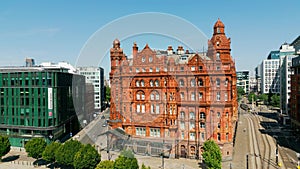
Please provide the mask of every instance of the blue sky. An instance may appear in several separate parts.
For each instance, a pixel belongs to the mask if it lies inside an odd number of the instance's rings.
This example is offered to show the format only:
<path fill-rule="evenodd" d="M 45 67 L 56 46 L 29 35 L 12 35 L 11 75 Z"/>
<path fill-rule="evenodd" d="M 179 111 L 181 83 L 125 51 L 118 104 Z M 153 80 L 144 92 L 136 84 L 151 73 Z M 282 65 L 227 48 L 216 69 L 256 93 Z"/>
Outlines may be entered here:
<path fill-rule="evenodd" d="M 81 50 L 87 41 L 95 32 L 109 23 L 121 17 L 138 13 L 147 12 L 161 12 L 177 16 L 184 19 L 193 24 L 205 34 L 209 39 L 212 35 L 212 28 L 217 19 L 220 18 L 226 26 L 225 29 L 227 36 L 231 38 L 232 46 L 232 55 L 236 62 L 237 70 L 248 70 L 253 71 L 254 67 L 258 65 L 266 57 L 270 50 L 277 50 L 283 42 L 292 42 L 299 34 L 300 21 L 299 12 L 300 1 L 294 0 L 285 2 L 281 1 L 268 0 L 262 1 L 240 1 L 236 0 L 212 1 L 177 1 L 173 0 L 161 1 L 157 0 L 149 1 L 132 0 L 130 1 L 63 1 L 57 0 L 45 1 L 29 0 L 25 1 L 10 0 L 10 1 L 0 1 L 0 65 L 24 65 L 25 56 L 35 58 L 37 63 L 48 61 L 58 62 L 59 61 L 67 61 L 75 65 Z M 146 36 L 127 39 L 123 44 L 124 50 L 130 56 L 132 42 L 136 41 L 141 49 L 149 41 L 150 47 L 164 49 L 174 41 L 165 41 L 154 40 Z M 176 42 L 170 45 L 176 46 Z M 120 27 L 120 31 L 124 28 Z"/>

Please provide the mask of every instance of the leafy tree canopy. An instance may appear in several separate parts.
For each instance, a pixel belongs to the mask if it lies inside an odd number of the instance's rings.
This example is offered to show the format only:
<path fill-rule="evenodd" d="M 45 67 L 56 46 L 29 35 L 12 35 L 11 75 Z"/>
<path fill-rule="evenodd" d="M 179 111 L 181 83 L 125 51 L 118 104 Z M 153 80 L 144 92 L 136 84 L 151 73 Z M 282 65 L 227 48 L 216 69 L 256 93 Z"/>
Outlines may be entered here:
<path fill-rule="evenodd" d="M 61 145 L 61 143 L 53 142 L 48 145 L 46 147 L 42 154 L 42 157 L 45 161 L 50 162 L 55 162 L 55 153 L 57 150 Z"/>
<path fill-rule="evenodd" d="M 204 142 L 203 149 L 204 151 L 202 155 L 203 155 L 204 162 L 207 166 L 210 169 L 221 169 L 221 163 L 222 157 L 220 149 L 218 145 L 212 140 L 208 140 Z"/>
<path fill-rule="evenodd" d="M 11 145 L 10 144 L 9 140 L 7 136 L 4 136 L 0 135 L 0 162 L 2 158 L 2 157 L 7 154 L 10 150 Z"/>
<path fill-rule="evenodd" d="M 32 139 L 25 144 L 25 149 L 28 154 L 29 157 L 33 157 L 33 158 L 37 159 L 42 157 L 42 154 L 46 146 L 46 142 L 44 138 L 34 138 Z"/>
<path fill-rule="evenodd" d="M 257 95 L 255 93 L 251 92 L 248 96 L 248 100 L 251 104 L 253 99 L 254 103 L 257 99 Z"/>
<path fill-rule="evenodd" d="M 76 140 L 69 140 L 59 147 L 55 153 L 55 158 L 57 162 L 57 163 L 68 166 L 73 166 L 75 154 L 84 146 L 78 141 Z"/>
<path fill-rule="evenodd" d="M 114 161 L 106 160 L 105 161 L 101 161 L 97 166 L 96 169 L 113 169 L 114 165 Z"/>
<path fill-rule="evenodd" d="M 129 169 L 127 168 L 133 169 L 137 169 L 139 168 L 137 160 L 134 156 L 134 154 L 129 150 L 123 150 L 118 158 L 115 160 L 114 165 L 114 169 Z"/>
<path fill-rule="evenodd" d="M 276 94 L 274 94 L 273 96 L 272 94 L 271 101 L 271 105 L 275 107 L 279 107 L 280 105 L 280 96 Z"/>
<path fill-rule="evenodd" d="M 148 167 L 144 165 L 144 162 L 141 167 L 141 169 L 151 169 L 149 165 Z"/>
<path fill-rule="evenodd" d="M 77 169 L 95 169 L 95 168 L 100 161 L 101 160 L 101 156 L 99 154 L 96 149 L 89 144 L 88 144 L 79 149 L 81 150 L 79 150 L 75 155 L 74 160 L 74 167 Z"/>

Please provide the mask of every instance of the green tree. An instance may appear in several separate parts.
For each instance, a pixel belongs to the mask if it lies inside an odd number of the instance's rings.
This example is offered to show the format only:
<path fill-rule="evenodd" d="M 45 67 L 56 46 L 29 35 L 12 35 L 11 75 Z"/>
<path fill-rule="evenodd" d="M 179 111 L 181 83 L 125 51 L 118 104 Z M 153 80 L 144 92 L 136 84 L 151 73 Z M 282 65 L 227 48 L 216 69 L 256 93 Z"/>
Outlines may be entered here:
<path fill-rule="evenodd" d="M 271 105 L 275 107 L 279 107 L 280 105 L 280 96 L 276 94 L 274 94 L 271 98 Z"/>
<path fill-rule="evenodd" d="M 55 153 L 55 158 L 57 163 L 60 164 L 68 166 L 73 166 L 74 162 L 74 157 L 75 155 L 83 146 L 79 141 L 75 140 L 69 140 L 59 147 Z"/>
<path fill-rule="evenodd" d="M 98 153 L 96 149 L 89 144 L 88 144 L 84 146 L 75 154 L 74 161 L 74 167 L 77 169 L 95 169 L 95 168 L 100 161 L 101 161 L 101 157 L 99 153 Z"/>
<path fill-rule="evenodd" d="M 134 156 L 134 154 L 129 150 L 123 150 L 117 159 L 115 160 L 114 165 L 114 169 L 129 169 L 127 168 L 133 169 L 137 169 L 139 168 L 137 160 Z"/>
<path fill-rule="evenodd" d="M 268 100 L 268 95 L 266 94 L 262 94 L 258 96 L 258 100 L 259 99 L 265 103 L 263 104 L 266 104 Z"/>
<path fill-rule="evenodd" d="M 254 102 L 257 100 L 257 97 L 255 93 L 251 92 L 248 96 L 248 99 L 249 103 L 252 103 L 252 98 Z"/>
<path fill-rule="evenodd" d="M 29 157 L 34 157 L 32 158 L 38 159 L 42 157 L 42 154 L 46 146 L 46 142 L 44 138 L 34 138 L 32 139 L 25 144 L 25 149 L 28 154 Z"/>
<path fill-rule="evenodd" d="M 105 161 L 101 161 L 97 166 L 96 169 L 113 169 L 114 167 L 114 161 L 107 160 L 103 160 Z"/>
<path fill-rule="evenodd" d="M 237 90 L 238 100 L 240 100 L 245 93 L 244 89 L 242 87 L 238 87 Z"/>
<path fill-rule="evenodd" d="M 221 169 L 221 163 L 222 157 L 220 149 L 218 145 L 212 140 L 208 140 L 204 142 L 203 149 L 204 151 L 202 155 L 203 155 L 203 159 L 205 164 L 206 164 L 209 169 Z"/>
<path fill-rule="evenodd" d="M 141 169 L 151 169 L 149 165 L 147 168 L 144 164 L 144 162 L 141 167 Z"/>
<path fill-rule="evenodd" d="M 7 136 L 4 136 L 0 135 L 0 163 L 1 161 L 3 156 L 7 154 L 10 150 L 11 145 L 10 144 L 9 140 Z"/>
<path fill-rule="evenodd" d="M 50 162 L 55 162 L 55 153 L 57 150 L 61 145 L 61 143 L 53 142 L 48 145 L 46 147 L 42 154 L 42 157 L 45 161 Z"/>
<path fill-rule="evenodd" d="M 106 100 L 109 104 L 111 97 L 111 88 L 108 86 L 105 87 L 106 93 Z"/>

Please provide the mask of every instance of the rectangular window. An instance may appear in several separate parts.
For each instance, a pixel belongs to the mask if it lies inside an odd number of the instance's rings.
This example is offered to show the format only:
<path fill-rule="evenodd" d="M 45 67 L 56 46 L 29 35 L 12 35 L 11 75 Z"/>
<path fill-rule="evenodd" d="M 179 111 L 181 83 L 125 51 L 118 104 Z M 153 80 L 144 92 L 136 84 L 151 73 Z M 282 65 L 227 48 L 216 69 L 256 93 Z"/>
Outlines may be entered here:
<path fill-rule="evenodd" d="M 139 73 L 139 68 L 136 68 L 136 73 Z"/>
<path fill-rule="evenodd" d="M 137 113 L 140 113 L 140 105 L 138 103 L 137 108 Z"/>
<path fill-rule="evenodd" d="M 222 100 L 221 99 L 220 92 L 217 92 L 216 99 L 218 101 Z"/>
<path fill-rule="evenodd" d="M 192 66 L 191 69 L 191 71 L 195 71 L 195 66 Z"/>
<path fill-rule="evenodd" d="M 159 105 L 160 104 L 157 104 L 156 107 L 156 114 L 159 114 L 160 112 L 159 108 L 160 110 Z"/>
<path fill-rule="evenodd" d="M 184 132 L 181 132 L 181 139 L 184 139 L 185 135 Z"/>
<path fill-rule="evenodd" d="M 151 114 L 155 113 L 154 112 L 154 106 L 155 105 L 151 104 Z"/>
<path fill-rule="evenodd" d="M 192 132 L 190 134 L 190 140 L 195 140 L 195 134 L 196 133 Z"/>
<path fill-rule="evenodd" d="M 145 132 L 146 134 L 145 129 L 144 127 L 136 127 L 136 135 L 139 136 L 144 136 L 146 135 Z"/>
<path fill-rule="evenodd" d="M 159 68 L 157 66 L 156 68 L 156 72 L 159 72 Z"/>
<path fill-rule="evenodd" d="M 199 100 L 202 100 L 203 96 L 203 93 L 201 92 L 199 92 Z"/>
<path fill-rule="evenodd" d="M 228 101 L 228 94 L 226 92 L 224 95 L 224 100 L 227 101 Z"/>
<path fill-rule="evenodd" d="M 160 129 L 156 128 L 150 128 L 150 136 L 153 137 L 160 137 Z"/>
<path fill-rule="evenodd" d="M 196 122 L 192 121 L 190 123 L 190 130 L 193 129 L 195 129 L 195 123 Z"/>
<path fill-rule="evenodd" d="M 201 70 L 202 70 L 202 66 L 199 66 L 198 69 Z"/>
<path fill-rule="evenodd" d="M 145 106 L 146 105 L 142 104 L 142 113 L 145 113 Z"/>
<path fill-rule="evenodd" d="M 185 129 L 185 125 L 184 121 L 181 121 L 180 124 L 180 129 L 184 130 Z"/>
<path fill-rule="evenodd" d="M 194 101 L 195 101 L 195 92 L 192 92 L 191 95 L 191 100 Z"/>
<path fill-rule="evenodd" d="M 205 133 L 201 133 L 201 141 L 205 141 Z"/>
<path fill-rule="evenodd" d="M 146 72 L 146 69 L 144 68 L 142 68 L 142 72 Z"/>
<path fill-rule="evenodd" d="M 153 72 L 153 69 L 151 68 L 149 68 L 149 72 Z"/>
<path fill-rule="evenodd" d="M 181 92 L 180 94 L 181 100 L 184 100 L 184 92 Z"/>

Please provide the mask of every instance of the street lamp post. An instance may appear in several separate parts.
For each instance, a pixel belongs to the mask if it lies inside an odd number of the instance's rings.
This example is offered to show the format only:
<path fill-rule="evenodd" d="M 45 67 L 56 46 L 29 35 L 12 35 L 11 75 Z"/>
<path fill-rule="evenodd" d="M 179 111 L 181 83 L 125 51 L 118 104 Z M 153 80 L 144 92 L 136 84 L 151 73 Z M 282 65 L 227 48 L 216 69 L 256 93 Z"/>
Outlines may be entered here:
<path fill-rule="evenodd" d="M 250 155 L 246 154 L 246 169 L 249 169 L 249 156 Z"/>

